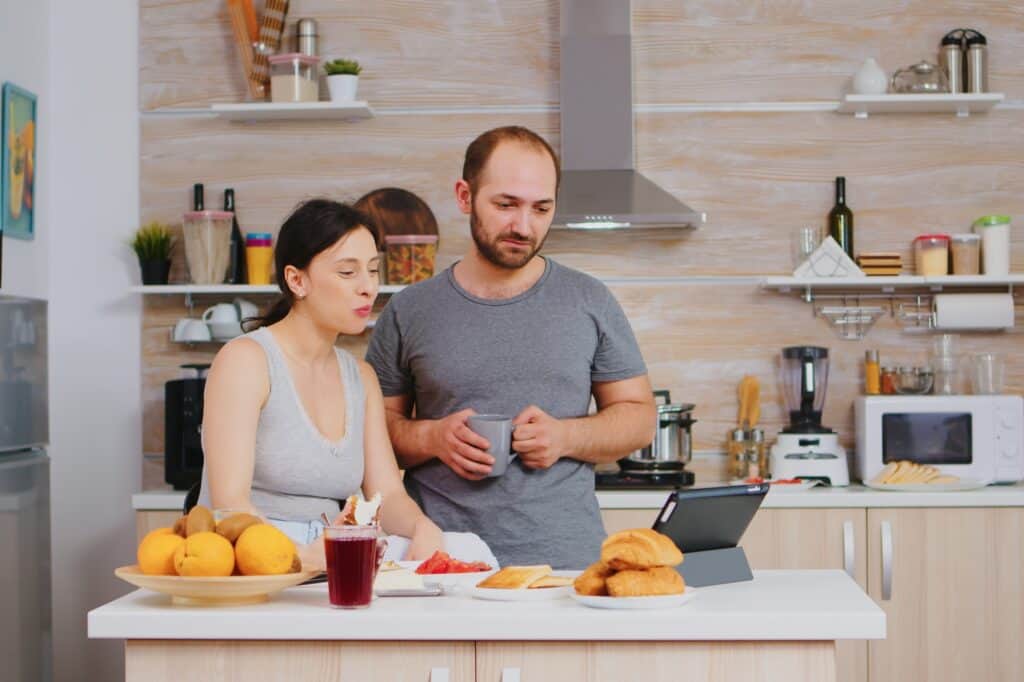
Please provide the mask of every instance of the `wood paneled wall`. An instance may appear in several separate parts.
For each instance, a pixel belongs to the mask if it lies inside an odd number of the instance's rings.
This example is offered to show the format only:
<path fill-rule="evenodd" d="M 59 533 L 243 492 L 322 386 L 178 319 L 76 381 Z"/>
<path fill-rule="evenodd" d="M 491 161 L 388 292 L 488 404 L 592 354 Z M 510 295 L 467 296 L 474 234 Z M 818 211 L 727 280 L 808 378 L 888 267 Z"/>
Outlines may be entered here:
<path fill-rule="evenodd" d="M 327 0 L 293 0 L 291 17 L 316 16 L 325 54 L 357 56 L 364 65 L 359 94 L 380 111 L 376 118 L 356 123 L 304 122 L 227 123 L 208 117 L 144 115 L 141 135 L 141 219 L 180 223 L 194 181 L 207 183 L 207 204 L 218 203 L 223 187 L 235 187 L 243 229 L 274 231 L 298 200 L 320 194 L 349 200 L 382 185 L 404 186 L 426 198 L 441 224 L 439 267 L 452 263 L 468 248 L 468 229 L 451 196 L 466 144 L 484 129 L 511 123 L 527 125 L 558 145 L 558 0 L 337 3 Z M 826 111 L 758 113 L 668 112 L 649 106 L 636 115 L 637 166 L 687 203 L 708 212 L 710 222 L 697 232 L 551 233 L 545 252 L 565 264 L 605 277 L 786 274 L 791 268 L 790 237 L 800 225 L 821 225 L 832 202 L 832 177 L 846 175 L 859 250 L 897 250 L 909 259 L 911 238 L 925 231 L 966 231 L 975 216 L 997 212 L 1024 218 L 1024 109 L 1008 107 L 965 119 L 944 115 L 875 116 L 863 121 Z M 973 25 L 990 37 L 991 88 L 1024 100 L 1024 14 L 1010 2 L 964 1 L 741 3 L 633 0 L 635 99 L 640 106 L 713 102 L 770 102 L 836 99 L 863 58 L 876 55 L 887 70 L 924 58 L 934 59 L 938 38 L 951 27 Z M 674 399 L 697 403 L 696 449 L 717 450 L 735 419 L 737 382 L 747 372 L 762 378 L 765 424 L 771 433 L 783 423 L 776 363 L 781 346 L 811 342 L 832 348 L 833 360 L 825 418 L 852 445 L 852 398 L 860 392 L 860 362 L 865 348 L 880 348 L 885 363 L 923 361 L 930 337 L 902 332 L 892 319 L 882 320 L 863 343 L 841 341 L 797 299 L 758 291 L 750 282 L 715 280 L 705 283 L 612 286 L 635 327 L 655 385 L 671 389 Z M 241 100 L 244 94 L 223 3 L 213 0 L 144 0 L 141 5 L 140 110 Z M 168 341 L 169 328 L 185 311 L 181 297 L 147 297 L 144 318 L 145 453 L 163 452 L 162 383 L 179 375 L 178 364 L 212 359 L 216 345 L 188 349 Z M 967 351 L 997 350 L 1008 357 L 1008 386 L 1024 391 L 1021 328 L 1008 333 L 965 335 Z M 1024 272 L 1024 240 L 1015 232 L 1013 268 Z M 146 485 L 159 484 L 158 468 L 149 466 Z M 344 342 L 359 355 L 366 336 Z M 437 111 L 463 106 L 478 113 Z M 199 310 L 218 299 L 199 297 Z M 184 276 L 179 258 L 171 277 Z"/>

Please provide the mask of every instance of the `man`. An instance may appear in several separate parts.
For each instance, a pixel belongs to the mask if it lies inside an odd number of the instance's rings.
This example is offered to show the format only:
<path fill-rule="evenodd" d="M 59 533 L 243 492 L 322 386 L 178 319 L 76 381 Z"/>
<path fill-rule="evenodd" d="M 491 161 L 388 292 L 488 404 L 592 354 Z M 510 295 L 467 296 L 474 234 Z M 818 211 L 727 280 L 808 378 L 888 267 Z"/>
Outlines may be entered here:
<path fill-rule="evenodd" d="M 502 564 L 549 564 L 562 569 L 580 569 L 597 560 L 604 533 L 594 489 L 593 465 L 615 460 L 652 441 L 656 413 L 646 369 L 628 321 L 609 290 L 597 280 L 538 255 L 552 222 L 560 172 L 554 152 L 540 136 L 522 127 L 505 127 L 485 132 L 469 145 L 455 193 L 459 209 L 470 218 L 472 245 L 464 258 L 443 272 L 394 296 L 378 319 L 366 357 L 378 374 L 384 394 L 388 428 L 410 494 L 443 530 L 476 532 L 486 541 Z M 466 419 L 475 412 L 514 416 L 513 449 L 517 454 L 504 476 L 488 478 L 493 463 L 486 440 L 469 429 Z M 598 412 L 587 416 L 592 395 Z"/>

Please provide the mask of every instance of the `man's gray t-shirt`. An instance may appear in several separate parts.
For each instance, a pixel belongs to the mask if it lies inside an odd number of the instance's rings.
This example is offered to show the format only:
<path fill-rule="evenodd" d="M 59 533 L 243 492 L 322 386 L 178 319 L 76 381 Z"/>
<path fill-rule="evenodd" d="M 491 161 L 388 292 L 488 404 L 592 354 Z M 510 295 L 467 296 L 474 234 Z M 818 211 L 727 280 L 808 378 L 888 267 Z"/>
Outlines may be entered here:
<path fill-rule="evenodd" d="M 513 298 L 493 300 L 475 297 L 457 284 L 451 268 L 392 297 L 376 323 L 365 359 L 376 369 L 384 396 L 413 395 L 416 418 L 438 419 L 465 408 L 514 417 L 531 404 L 558 418 L 584 417 L 589 411 L 592 382 L 618 381 L 647 373 L 629 322 L 611 292 L 596 279 L 547 259 L 544 274 L 529 290 Z M 528 469 L 514 459 L 503 476 L 476 481 L 464 480 L 437 458 L 407 471 L 404 480 L 409 493 L 444 531 L 476 532 L 486 541 L 502 564 L 550 564 L 558 569 L 581 569 L 598 559 L 605 534 L 594 489 L 593 465 L 564 457 L 547 469 Z"/>

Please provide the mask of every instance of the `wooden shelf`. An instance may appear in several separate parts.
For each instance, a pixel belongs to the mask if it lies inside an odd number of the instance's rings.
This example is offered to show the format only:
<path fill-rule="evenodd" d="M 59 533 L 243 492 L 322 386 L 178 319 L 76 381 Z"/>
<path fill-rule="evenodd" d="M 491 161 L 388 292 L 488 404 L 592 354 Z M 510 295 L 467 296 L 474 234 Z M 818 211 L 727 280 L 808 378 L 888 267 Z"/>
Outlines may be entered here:
<path fill-rule="evenodd" d="M 1012 274 L 1007 276 L 963 275 L 926 277 L 910 275 L 871 277 L 836 277 L 800 278 L 789 276 L 771 276 L 763 278 L 760 282 L 761 289 L 776 290 L 783 293 L 793 290 L 870 290 L 889 292 L 902 289 L 927 288 L 934 291 L 939 291 L 946 287 L 976 288 L 981 287 L 1010 287 L 1024 284 L 1024 274 Z"/>
<path fill-rule="evenodd" d="M 297 120 L 358 120 L 372 118 L 375 114 L 366 101 L 355 101 L 347 103 L 340 103 L 327 101 L 304 103 L 273 103 L 267 102 L 216 104 L 211 105 L 210 110 L 216 117 L 232 121 Z"/>
<path fill-rule="evenodd" d="M 1003 93 L 979 93 L 977 94 L 923 94 L 845 95 L 836 112 L 841 113 L 853 113 L 856 118 L 867 118 L 869 114 L 898 113 L 952 113 L 960 117 L 965 117 L 972 113 L 985 113 L 1006 97 Z"/>
<path fill-rule="evenodd" d="M 209 294 L 213 295 L 230 294 L 267 294 L 272 295 L 280 293 L 280 289 L 275 285 L 236 285 L 230 284 L 208 285 L 186 284 L 171 284 L 167 285 L 139 285 L 131 288 L 131 292 L 149 295 L 200 295 Z M 404 289 L 406 285 L 380 285 L 379 294 L 391 294 L 396 293 Z"/>

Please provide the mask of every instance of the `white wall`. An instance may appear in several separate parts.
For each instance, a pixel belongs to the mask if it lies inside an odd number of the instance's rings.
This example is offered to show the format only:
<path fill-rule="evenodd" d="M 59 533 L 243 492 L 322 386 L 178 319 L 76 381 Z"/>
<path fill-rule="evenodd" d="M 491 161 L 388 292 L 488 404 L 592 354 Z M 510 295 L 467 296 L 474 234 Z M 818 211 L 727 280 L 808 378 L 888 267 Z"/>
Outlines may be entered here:
<path fill-rule="evenodd" d="M 2 282 L 0 288 L 1 294 L 46 298 L 48 294 L 48 269 L 49 215 L 47 203 L 50 189 L 48 156 L 50 144 L 49 90 L 49 20 L 50 2 L 46 0 L 0 0 L 0 82 L 11 82 L 37 95 L 37 166 L 35 182 L 35 240 L 30 242 L 4 237 Z"/>
<path fill-rule="evenodd" d="M 104 0 L 102 10 L 80 0 L 0 0 L 7 5 L 50 4 L 50 193 L 48 225 L 52 226 L 49 254 L 51 408 L 55 675 L 56 681 L 123 680 L 123 645 L 113 640 L 86 640 L 86 611 L 130 590 L 112 575 L 114 567 L 134 562 L 135 530 L 129 496 L 141 486 L 140 301 L 127 288 L 138 281 L 137 266 L 124 242 L 137 225 L 138 209 L 137 0 Z"/>

